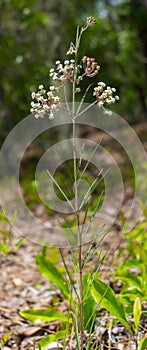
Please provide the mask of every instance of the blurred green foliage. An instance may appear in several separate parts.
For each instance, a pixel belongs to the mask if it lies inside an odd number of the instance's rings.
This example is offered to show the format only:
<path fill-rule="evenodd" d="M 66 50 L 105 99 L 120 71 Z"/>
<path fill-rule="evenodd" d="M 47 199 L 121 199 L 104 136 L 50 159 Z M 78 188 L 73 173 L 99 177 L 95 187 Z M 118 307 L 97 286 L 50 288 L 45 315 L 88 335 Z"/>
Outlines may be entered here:
<path fill-rule="evenodd" d="M 82 44 L 81 55 L 85 54 L 96 57 L 101 66 L 101 70 L 99 76 L 100 81 L 107 80 L 108 84 L 116 86 L 120 97 L 120 101 L 114 109 L 126 118 L 132 121 L 139 121 L 144 119 L 147 111 L 146 91 L 147 63 L 146 53 L 147 43 L 147 6 L 144 0 L 137 1 L 127 0 L 92 0 L 88 2 L 83 0 L 79 1 L 75 0 L 29 0 L 31 1 L 23 0 L 19 1 L 13 0 L 0 0 L 1 23 L 0 26 L 0 40 L 1 44 L 0 67 L 1 84 L 0 89 L 1 100 L 0 105 L 0 112 L 1 142 L 13 126 L 29 113 L 30 97 L 31 92 L 37 89 L 38 84 L 43 83 L 46 87 L 49 83 L 49 70 L 55 60 L 65 58 L 65 54 L 69 46 L 70 41 L 74 40 L 76 27 L 79 23 L 83 24 L 87 16 L 93 15 L 97 20 L 97 24 L 88 31 L 82 40 Z M 83 85 L 84 92 L 86 85 Z M 89 84 L 88 77 L 86 83 Z"/>

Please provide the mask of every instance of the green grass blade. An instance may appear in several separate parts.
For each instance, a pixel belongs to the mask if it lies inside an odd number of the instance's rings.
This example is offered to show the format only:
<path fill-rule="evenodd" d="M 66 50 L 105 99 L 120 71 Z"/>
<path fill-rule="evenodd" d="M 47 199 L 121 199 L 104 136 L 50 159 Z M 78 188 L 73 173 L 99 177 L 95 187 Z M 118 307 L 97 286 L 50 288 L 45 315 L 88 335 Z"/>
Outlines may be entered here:
<path fill-rule="evenodd" d="M 103 139 L 103 137 L 96 146 L 90 156 L 86 163 L 84 168 L 79 179 L 80 180 L 83 176 L 86 170 L 94 155 L 101 143 Z"/>
<path fill-rule="evenodd" d="M 98 180 L 99 175 L 92 183 L 85 195 L 79 208 L 79 212 L 81 210 L 83 206 L 85 206 L 89 199 L 91 195 L 100 182 L 102 180 L 100 179 Z"/>
<path fill-rule="evenodd" d="M 86 266 L 85 265 L 97 250 L 103 240 L 107 234 L 109 230 L 109 229 L 104 232 L 100 239 L 96 244 L 96 246 L 94 246 L 94 245 L 96 241 L 96 240 L 102 231 L 102 229 L 103 229 L 105 225 L 103 225 L 102 228 L 100 228 L 94 237 L 87 251 L 83 260 L 83 262 L 82 267 Z"/>
<path fill-rule="evenodd" d="M 78 178 L 79 173 L 83 158 L 82 158 L 84 151 L 85 143 L 83 143 L 80 154 L 80 158 L 78 162 L 77 163 L 77 180 Z"/>
<path fill-rule="evenodd" d="M 92 82 L 87 88 L 86 87 L 85 93 L 84 93 L 78 108 L 76 113 L 77 115 L 77 117 L 80 111 L 84 101 L 88 92 L 90 88 L 93 84 Z"/>

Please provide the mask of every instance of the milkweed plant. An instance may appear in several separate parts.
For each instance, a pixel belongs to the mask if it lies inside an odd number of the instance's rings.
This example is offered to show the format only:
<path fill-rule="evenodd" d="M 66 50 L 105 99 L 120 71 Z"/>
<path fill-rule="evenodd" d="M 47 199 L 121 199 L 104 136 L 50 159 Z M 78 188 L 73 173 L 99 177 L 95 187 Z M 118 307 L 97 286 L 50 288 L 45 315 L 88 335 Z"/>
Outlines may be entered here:
<path fill-rule="evenodd" d="M 88 109 L 95 105 L 111 118 L 111 111 L 106 109 L 106 107 L 115 103 L 119 98 L 114 87 L 107 86 L 105 82 L 98 81 L 96 85 L 90 84 L 86 91 L 81 99 L 81 104 L 85 100 L 88 89 L 92 88 L 93 101 L 82 110 L 76 110 L 75 105 L 77 96 L 81 91 L 80 85 L 84 79 L 98 76 L 100 70 L 100 66 L 96 59 L 85 55 L 81 58 L 79 54 L 80 43 L 83 35 L 89 28 L 96 24 L 96 20 L 92 17 L 88 17 L 84 26 L 77 28 L 75 43 L 71 43 L 66 55 L 66 60 L 62 63 L 59 59 L 55 63 L 55 67 L 50 69 L 49 76 L 52 81 L 52 85 L 46 90 L 42 84 L 38 87 L 38 92 L 32 92 L 31 113 L 37 118 L 48 118 L 51 120 L 56 118 L 56 112 L 63 108 L 60 97 L 60 90 L 64 89 L 65 106 L 69 105 L 65 93 L 65 86 L 70 84 L 72 93 L 71 105 L 73 151 L 73 172 L 74 198 L 74 213 L 76 225 L 77 242 L 77 246 L 75 250 L 69 245 L 70 255 L 72 262 L 72 269 L 68 266 L 62 248 L 59 248 L 63 264 L 65 274 L 63 275 L 46 256 L 37 255 L 37 264 L 41 272 L 49 278 L 58 287 L 68 303 L 69 309 L 67 323 L 70 325 L 66 327 L 66 337 L 69 333 L 72 338 L 74 332 L 77 345 L 77 349 L 82 350 L 85 348 L 84 341 L 85 332 L 92 333 L 94 328 L 95 312 L 96 307 L 94 300 L 99 301 L 103 299 L 105 304 L 109 305 L 108 310 L 114 314 L 131 331 L 121 307 L 116 301 L 112 291 L 108 285 L 105 290 L 105 285 L 101 282 L 95 281 L 98 271 L 103 260 L 102 253 L 99 258 L 99 262 L 90 273 L 84 274 L 83 270 L 98 248 L 100 244 L 100 239 L 98 240 L 99 231 L 95 233 L 94 237 L 87 245 L 83 244 L 83 238 L 87 231 L 84 225 L 86 221 L 88 211 L 86 205 L 88 199 L 95 189 L 96 184 L 95 180 L 88 191 L 82 203 L 85 213 L 83 216 L 83 221 L 81 226 L 81 210 L 78 205 L 79 201 L 79 168 L 82 161 L 77 158 L 76 129 L 76 120 Z M 89 220 L 89 226 L 94 218 L 99 206 L 99 201 L 94 209 Z M 43 320 L 49 319 L 54 320 L 53 313 L 46 313 L 44 309 Z M 68 228 L 72 229 L 71 223 L 64 214 L 62 218 Z M 62 318 L 56 311 L 55 319 L 61 319 L 64 324 L 65 318 L 65 314 Z M 63 328 L 56 337 L 56 340 L 65 335 Z M 45 342 L 40 343 L 39 348 L 43 348 L 49 341 L 49 337 Z M 48 270 L 48 273 L 43 270 L 44 264 Z M 21 312 L 22 316 L 27 317 L 25 312 Z M 34 312 L 34 318 L 29 318 L 33 320 L 37 317 Z M 88 341 L 86 349 L 90 346 Z M 111 305 L 114 301 L 113 310 Z M 60 183 L 57 188 L 60 190 Z M 89 163 L 87 162 L 85 169 Z M 52 179 L 56 184 L 56 180 Z M 104 235 L 107 233 L 105 229 Z"/>

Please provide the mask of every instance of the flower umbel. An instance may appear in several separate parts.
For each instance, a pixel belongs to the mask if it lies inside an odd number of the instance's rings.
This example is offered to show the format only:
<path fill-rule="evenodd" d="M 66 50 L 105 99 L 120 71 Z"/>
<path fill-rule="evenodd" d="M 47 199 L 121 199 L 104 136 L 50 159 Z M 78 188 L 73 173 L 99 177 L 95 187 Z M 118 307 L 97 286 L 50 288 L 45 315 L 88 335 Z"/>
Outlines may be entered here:
<path fill-rule="evenodd" d="M 30 112 L 33 113 L 35 113 L 35 117 L 37 118 L 41 117 L 42 118 L 46 115 L 48 115 L 49 120 L 54 118 L 54 112 L 58 109 L 58 105 L 60 101 L 59 97 L 57 96 L 55 96 L 55 88 L 54 86 L 50 86 L 50 91 L 46 91 L 43 86 L 44 85 L 40 85 L 38 89 L 39 89 L 37 93 L 33 92 L 32 93 L 32 99 L 35 100 L 31 102 L 31 108 Z"/>
<path fill-rule="evenodd" d="M 50 74 L 49 74 L 52 79 L 55 80 L 60 81 L 58 82 L 62 83 L 62 86 L 68 81 L 72 82 L 73 80 L 74 67 L 75 62 L 74 59 L 70 59 L 72 60 L 65 60 L 63 65 L 59 60 L 57 61 L 56 62 L 56 70 L 53 68 L 50 69 Z"/>
<path fill-rule="evenodd" d="M 97 105 L 101 108 L 102 108 L 104 113 L 106 114 L 110 114 L 112 112 L 105 110 L 104 105 L 104 104 L 108 104 L 109 105 L 113 104 L 117 101 L 119 100 L 119 96 L 115 95 L 116 96 L 112 96 L 114 95 L 112 94 L 116 92 L 116 89 L 112 87 L 112 88 L 109 86 L 105 86 L 107 85 L 103 82 L 100 82 L 96 85 L 98 86 L 94 88 L 93 96 L 96 96 Z"/>

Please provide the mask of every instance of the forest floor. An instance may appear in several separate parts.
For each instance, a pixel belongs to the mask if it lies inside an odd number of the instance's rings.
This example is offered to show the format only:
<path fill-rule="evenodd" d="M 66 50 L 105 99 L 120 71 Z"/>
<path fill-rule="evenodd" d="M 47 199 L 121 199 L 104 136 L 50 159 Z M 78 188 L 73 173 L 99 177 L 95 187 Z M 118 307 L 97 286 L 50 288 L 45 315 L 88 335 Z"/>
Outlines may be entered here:
<path fill-rule="evenodd" d="M 24 319 L 19 315 L 19 311 L 32 308 L 35 309 L 47 308 L 48 305 L 52 303 L 53 295 L 60 292 L 58 290 L 50 288 L 49 281 L 41 275 L 37 268 L 35 261 L 36 254 L 42 252 L 42 246 L 33 242 L 32 240 L 26 239 L 20 247 L 16 249 L 15 244 L 20 238 L 14 229 L 12 233 L 10 245 L 11 245 L 11 250 L 9 254 L 1 256 L 0 263 L 0 336 L 1 338 L 9 332 L 12 332 L 7 343 L 3 346 L 2 350 L 17 349 L 22 350 L 24 349 L 33 350 L 36 343 L 46 335 L 56 332 L 59 328 L 59 322 L 45 323 L 41 323 L 34 324 Z M 102 243 L 100 248 L 103 254 L 108 250 L 105 262 L 101 269 L 101 275 L 102 279 L 109 282 L 112 287 L 114 283 L 112 275 L 114 269 L 113 262 L 121 246 L 124 246 L 124 237 L 121 230 L 121 223 L 118 217 L 118 219 L 109 232 Z M 122 209 L 123 215 L 126 216 L 132 199 L 132 191 L 131 187 L 127 185 L 125 191 Z M 36 207 L 37 215 L 43 219 L 44 213 L 42 205 L 38 204 Z M 66 303 L 60 295 L 60 301 L 59 310 L 64 312 L 67 307 Z M 137 132 L 142 137 L 145 142 L 145 127 L 143 126 L 139 128 L 139 126 Z M 0 223 L 0 228 L 7 228 L 8 223 Z M 68 250 L 64 248 L 64 254 L 68 262 Z M 122 350 L 126 349 L 130 350 L 136 348 L 130 347 L 123 347 L 117 348 Z M 92 265 L 96 262 L 94 260 L 90 262 Z M 25 220 L 22 224 L 22 227 L 25 226 Z M 117 284 L 114 287 L 117 293 Z M 110 213 L 112 208 L 110 206 Z M 147 123 L 146 127 L 147 132 Z"/>

